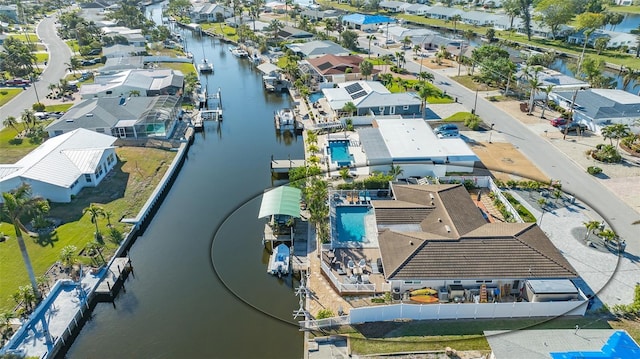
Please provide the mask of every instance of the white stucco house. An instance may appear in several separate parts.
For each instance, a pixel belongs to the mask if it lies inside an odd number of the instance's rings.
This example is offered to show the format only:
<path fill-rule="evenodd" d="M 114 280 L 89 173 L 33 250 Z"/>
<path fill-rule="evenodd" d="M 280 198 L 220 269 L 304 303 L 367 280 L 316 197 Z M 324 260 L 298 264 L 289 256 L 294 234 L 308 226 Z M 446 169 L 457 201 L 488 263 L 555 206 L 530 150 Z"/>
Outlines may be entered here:
<path fill-rule="evenodd" d="M 0 188 L 2 192 L 10 191 L 25 183 L 30 185 L 34 195 L 41 196 L 53 202 L 70 202 L 84 187 L 97 187 L 117 163 L 114 144 L 116 138 L 111 136 L 80 128 L 48 140 L 14 164 L 0 164 Z"/>

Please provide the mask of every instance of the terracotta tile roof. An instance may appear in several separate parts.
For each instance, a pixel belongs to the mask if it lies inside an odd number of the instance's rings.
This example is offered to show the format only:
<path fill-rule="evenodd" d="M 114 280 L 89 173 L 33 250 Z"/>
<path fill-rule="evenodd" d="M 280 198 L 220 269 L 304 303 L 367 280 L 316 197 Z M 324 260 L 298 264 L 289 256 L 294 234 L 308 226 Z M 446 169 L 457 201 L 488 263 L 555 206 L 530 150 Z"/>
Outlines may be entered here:
<path fill-rule="evenodd" d="M 351 68 L 353 73 L 360 73 L 359 67 L 360 63 L 364 61 L 360 56 L 338 56 L 329 54 L 316 58 L 307 60 L 321 75 L 336 74 L 344 74 L 346 69 L 347 68 Z"/>
<path fill-rule="evenodd" d="M 413 280 L 428 279 L 497 279 L 569 278 L 577 276 L 576 271 L 535 223 L 487 223 L 462 185 L 393 185 L 393 192 L 397 201 L 385 201 L 373 202 L 376 214 L 396 210 L 401 214 L 427 214 L 420 224 L 421 232 L 406 232 L 398 230 L 402 226 L 382 229 L 378 236 L 381 255 L 387 279 Z M 408 224 L 415 223 L 416 218 L 410 217 L 403 223 Z M 393 216 L 395 225 L 402 221 Z"/>

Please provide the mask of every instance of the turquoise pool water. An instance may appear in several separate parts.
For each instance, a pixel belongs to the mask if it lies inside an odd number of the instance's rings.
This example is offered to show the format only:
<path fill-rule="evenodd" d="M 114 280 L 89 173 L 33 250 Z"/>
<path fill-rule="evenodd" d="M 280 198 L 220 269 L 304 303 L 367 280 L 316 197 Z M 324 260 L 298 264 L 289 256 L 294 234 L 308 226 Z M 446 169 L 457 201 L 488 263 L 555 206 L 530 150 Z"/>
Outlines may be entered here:
<path fill-rule="evenodd" d="M 309 96 L 309 100 L 311 103 L 315 103 L 320 99 L 324 97 L 324 94 L 321 92 L 314 92 L 316 93 L 311 93 Z"/>
<path fill-rule="evenodd" d="M 350 166 L 352 161 L 351 159 L 351 155 L 348 148 L 350 142 L 346 140 L 340 140 L 338 141 L 329 141 L 329 150 L 331 161 L 337 163 L 337 165 L 341 167 L 344 166 Z"/>
<path fill-rule="evenodd" d="M 338 206 L 334 209 L 336 210 L 335 221 L 335 228 L 337 236 L 333 238 L 339 242 L 363 242 L 366 234 L 364 218 L 370 211 L 369 206 Z"/>

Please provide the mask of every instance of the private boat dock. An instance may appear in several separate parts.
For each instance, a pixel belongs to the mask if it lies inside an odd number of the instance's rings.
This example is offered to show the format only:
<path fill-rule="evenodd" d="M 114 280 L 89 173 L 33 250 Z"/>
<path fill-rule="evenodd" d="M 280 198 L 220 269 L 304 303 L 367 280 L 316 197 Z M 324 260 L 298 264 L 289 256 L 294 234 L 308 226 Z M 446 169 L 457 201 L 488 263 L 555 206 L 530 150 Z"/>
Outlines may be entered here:
<path fill-rule="evenodd" d="M 271 164 L 271 169 L 272 173 L 280 174 L 284 174 L 288 173 L 291 168 L 302 167 L 306 166 L 306 160 L 293 160 L 289 159 L 281 160 L 277 160 L 272 157 Z"/>
<path fill-rule="evenodd" d="M 207 95 L 206 89 L 196 94 L 198 101 L 198 109 L 191 118 L 192 125 L 196 131 L 202 131 L 204 127 L 204 121 L 222 121 L 223 115 L 221 89 L 219 88 L 217 92 L 211 95 Z"/>
<path fill-rule="evenodd" d="M 130 273 L 133 273 L 133 268 L 129 257 L 118 257 L 113 259 L 113 260 L 107 269 L 107 272 L 96 288 L 96 299 L 99 301 L 113 301 L 119 289 L 124 287 L 124 282 Z"/>

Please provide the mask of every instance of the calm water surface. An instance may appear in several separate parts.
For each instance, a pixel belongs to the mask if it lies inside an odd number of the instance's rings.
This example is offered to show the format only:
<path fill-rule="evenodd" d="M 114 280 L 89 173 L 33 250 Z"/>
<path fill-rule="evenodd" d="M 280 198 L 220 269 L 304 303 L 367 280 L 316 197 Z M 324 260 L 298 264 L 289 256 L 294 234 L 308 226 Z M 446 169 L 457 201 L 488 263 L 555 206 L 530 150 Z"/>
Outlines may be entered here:
<path fill-rule="evenodd" d="M 209 91 L 222 88 L 224 111 L 224 123 L 207 123 L 204 133 L 199 134 L 177 179 L 144 235 L 138 238 L 130 253 L 136 274 L 126 282 L 126 293 L 121 292 L 116 301 L 116 310 L 109 304 L 99 304 L 68 354 L 69 358 L 297 358 L 302 356 L 302 336 L 292 315 L 299 304 L 291 288 L 296 285 L 289 280 L 281 281 L 266 273 L 267 256 L 261 244 L 261 234 L 264 222 L 257 217 L 262 190 L 271 186 L 269 163 L 272 154 L 278 158 L 301 158 L 303 149 L 301 138 L 276 136 L 273 124 L 273 111 L 290 106 L 288 97 L 263 93 L 259 74 L 246 61 L 237 59 L 230 54 L 228 47 L 206 37 L 193 39 L 188 32 L 184 32 L 190 50 L 199 62 L 204 53 L 215 65 L 215 75 L 208 75 Z"/>

